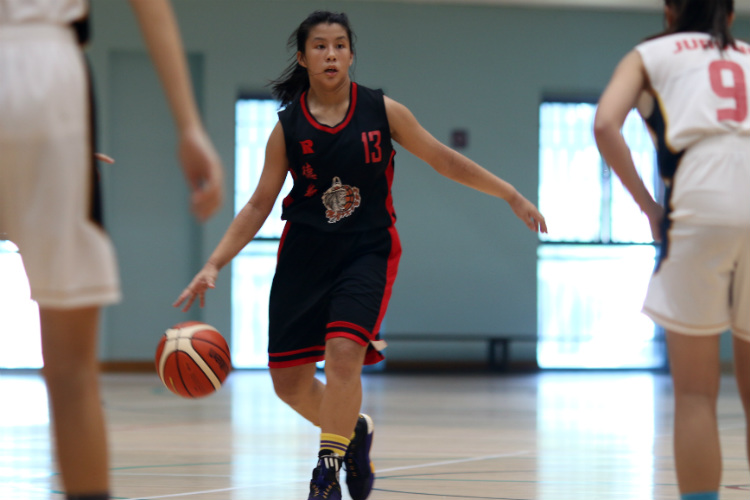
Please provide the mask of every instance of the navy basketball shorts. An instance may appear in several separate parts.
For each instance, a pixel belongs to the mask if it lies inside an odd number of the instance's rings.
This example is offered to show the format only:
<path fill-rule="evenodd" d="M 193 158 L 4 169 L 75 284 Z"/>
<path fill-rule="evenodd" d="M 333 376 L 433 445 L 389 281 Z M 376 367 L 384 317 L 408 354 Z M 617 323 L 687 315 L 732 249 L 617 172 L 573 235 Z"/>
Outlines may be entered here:
<path fill-rule="evenodd" d="M 385 358 L 380 352 L 387 346 L 379 337 L 379 329 L 386 311 L 397 272 L 401 251 L 400 241 L 395 227 L 379 228 L 361 232 L 341 233 L 324 232 L 301 224 L 287 223 L 280 245 L 277 265 L 270 296 L 269 347 L 269 368 L 291 367 L 325 360 L 325 341 L 334 338 L 346 338 L 368 347 L 364 364 L 374 364 Z"/>

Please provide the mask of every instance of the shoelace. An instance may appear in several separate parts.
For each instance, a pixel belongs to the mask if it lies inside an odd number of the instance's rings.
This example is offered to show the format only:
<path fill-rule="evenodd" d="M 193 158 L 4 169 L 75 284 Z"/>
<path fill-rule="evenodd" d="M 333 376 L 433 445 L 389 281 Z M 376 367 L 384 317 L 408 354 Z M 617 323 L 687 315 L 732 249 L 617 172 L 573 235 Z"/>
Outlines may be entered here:
<path fill-rule="evenodd" d="M 348 457 L 346 461 L 346 465 L 347 473 L 351 474 L 352 476 L 357 477 L 359 472 L 355 464 L 353 457 Z"/>
<path fill-rule="evenodd" d="M 319 468 L 316 468 L 314 472 L 316 473 L 315 477 L 311 482 L 311 489 L 315 497 L 319 496 L 322 498 L 326 499 L 330 496 L 331 491 L 338 482 L 337 479 L 328 480 L 327 474 L 325 475 L 322 474 Z M 323 482 L 327 482 L 327 486 L 322 491 L 318 481 L 322 478 Z M 331 468 L 327 471 L 330 472 Z"/>
<path fill-rule="evenodd" d="M 328 498 L 329 495 L 333 486 L 333 482 L 329 483 L 325 490 L 321 491 L 317 484 L 315 484 L 311 485 L 311 486 L 313 490 L 314 496 L 323 496 L 323 498 Z"/>

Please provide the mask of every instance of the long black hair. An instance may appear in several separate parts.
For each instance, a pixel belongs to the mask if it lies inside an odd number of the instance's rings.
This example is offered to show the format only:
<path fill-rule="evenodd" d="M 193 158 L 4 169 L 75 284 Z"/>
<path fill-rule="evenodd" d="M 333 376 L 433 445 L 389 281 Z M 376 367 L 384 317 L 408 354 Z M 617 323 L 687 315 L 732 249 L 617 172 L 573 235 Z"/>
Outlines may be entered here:
<path fill-rule="evenodd" d="M 337 13 L 326 11 L 315 11 L 307 17 L 291 35 L 288 40 L 287 45 L 289 49 L 297 49 L 292 57 L 292 61 L 279 78 L 271 82 L 272 95 L 281 102 L 282 107 L 287 105 L 299 97 L 310 85 L 307 70 L 296 61 L 296 52 L 305 53 L 305 45 L 311 30 L 319 24 L 339 24 L 346 30 L 352 53 L 354 53 L 354 35 L 348 18 L 345 13 Z"/>
<path fill-rule="evenodd" d="M 702 32 L 710 34 L 721 50 L 725 49 L 729 46 L 734 46 L 735 40 L 730 31 L 729 18 L 734 12 L 734 0 L 665 0 L 665 6 L 672 8 L 675 16 L 673 24 L 667 29 L 667 33 L 672 33 L 692 31 Z"/>

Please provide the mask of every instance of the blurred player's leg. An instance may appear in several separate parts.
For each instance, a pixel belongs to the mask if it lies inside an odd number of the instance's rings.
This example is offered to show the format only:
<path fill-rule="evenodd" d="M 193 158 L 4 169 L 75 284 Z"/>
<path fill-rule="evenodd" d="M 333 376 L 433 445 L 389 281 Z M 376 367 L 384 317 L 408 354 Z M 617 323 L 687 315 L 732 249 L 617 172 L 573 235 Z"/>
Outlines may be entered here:
<path fill-rule="evenodd" d="M 745 415 L 746 425 L 746 429 L 750 430 L 750 342 L 735 336 L 733 345 L 734 357 L 734 366 L 736 382 L 743 406 Z M 746 432 L 746 439 L 747 457 L 750 458 L 750 432 Z"/>
<path fill-rule="evenodd" d="M 55 431 L 57 455 L 66 491 L 70 496 L 83 495 L 105 494 L 109 491 L 108 476 L 109 466 L 105 425 L 98 384 L 97 336 L 99 309 L 94 307 L 69 310 L 42 308 L 40 312 L 44 363 L 44 376 L 47 384 Z"/>
<path fill-rule="evenodd" d="M 719 335 L 703 336 L 695 336 L 680 334 L 668 331 L 667 336 L 670 364 L 674 386 L 675 409 L 674 426 L 674 447 L 676 471 L 682 494 L 718 491 L 722 467 L 716 408 L 719 390 L 720 374 Z"/>

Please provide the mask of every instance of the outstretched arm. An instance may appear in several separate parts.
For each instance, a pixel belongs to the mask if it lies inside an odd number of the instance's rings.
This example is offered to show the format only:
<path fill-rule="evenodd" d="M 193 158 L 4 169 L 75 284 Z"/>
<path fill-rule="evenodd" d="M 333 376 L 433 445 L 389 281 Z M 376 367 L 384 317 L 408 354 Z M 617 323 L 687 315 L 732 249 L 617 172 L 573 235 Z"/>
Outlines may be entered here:
<path fill-rule="evenodd" d="M 196 104 L 189 76 L 180 33 L 170 2 L 166 0 L 129 0 L 139 25 L 149 52 L 166 95 L 177 130 L 179 143 L 178 154 L 186 180 L 191 190 L 191 203 L 193 212 L 201 220 L 205 220 L 216 212 L 223 200 L 223 171 L 220 159 L 204 129 Z"/>
<path fill-rule="evenodd" d="M 534 205 L 526 199 L 509 183 L 498 177 L 463 155 L 441 143 L 422 127 L 411 112 L 403 105 L 385 96 L 386 109 L 393 139 L 413 154 L 427 163 L 443 176 L 477 190 L 502 199 L 508 203 L 513 211 L 531 231 L 547 232 L 545 220 Z"/>
<path fill-rule="evenodd" d="M 199 298 L 200 306 L 204 307 L 206 290 L 214 287 L 219 271 L 235 257 L 254 237 L 260 229 L 270 213 L 284 183 L 288 169 L 284 137 L 280 123 L 277 123 L 270 136 L 266 150 L 265 164 L 258 185 L 250 199 L 232 222 L 224 235 L 204 266 L 180 295 L 173 305 L 178 308 L 184 303 L 183 311 L 187 311 L 192 305 L 196 298 Z"/>
<path fill-rule="evenodd" d="M 647 189 L 636 169 L 629 149 L 622 135 L 621 130 L 629 112 L 635 107 L 642 93 L 648 86 L 645 70 L 640 54 L 634 50 L 624 57 L 616 69 L 610 82 L 601 97 L 597 109 L 594 125 L 594 133 L 598 148 L 604 160 L 615 172 L 640 208 L 648 217 L 653 236 L 656 241 L 660 240 L 659 226 L 664 213 L 663 208 L 654 199 Z"/>

